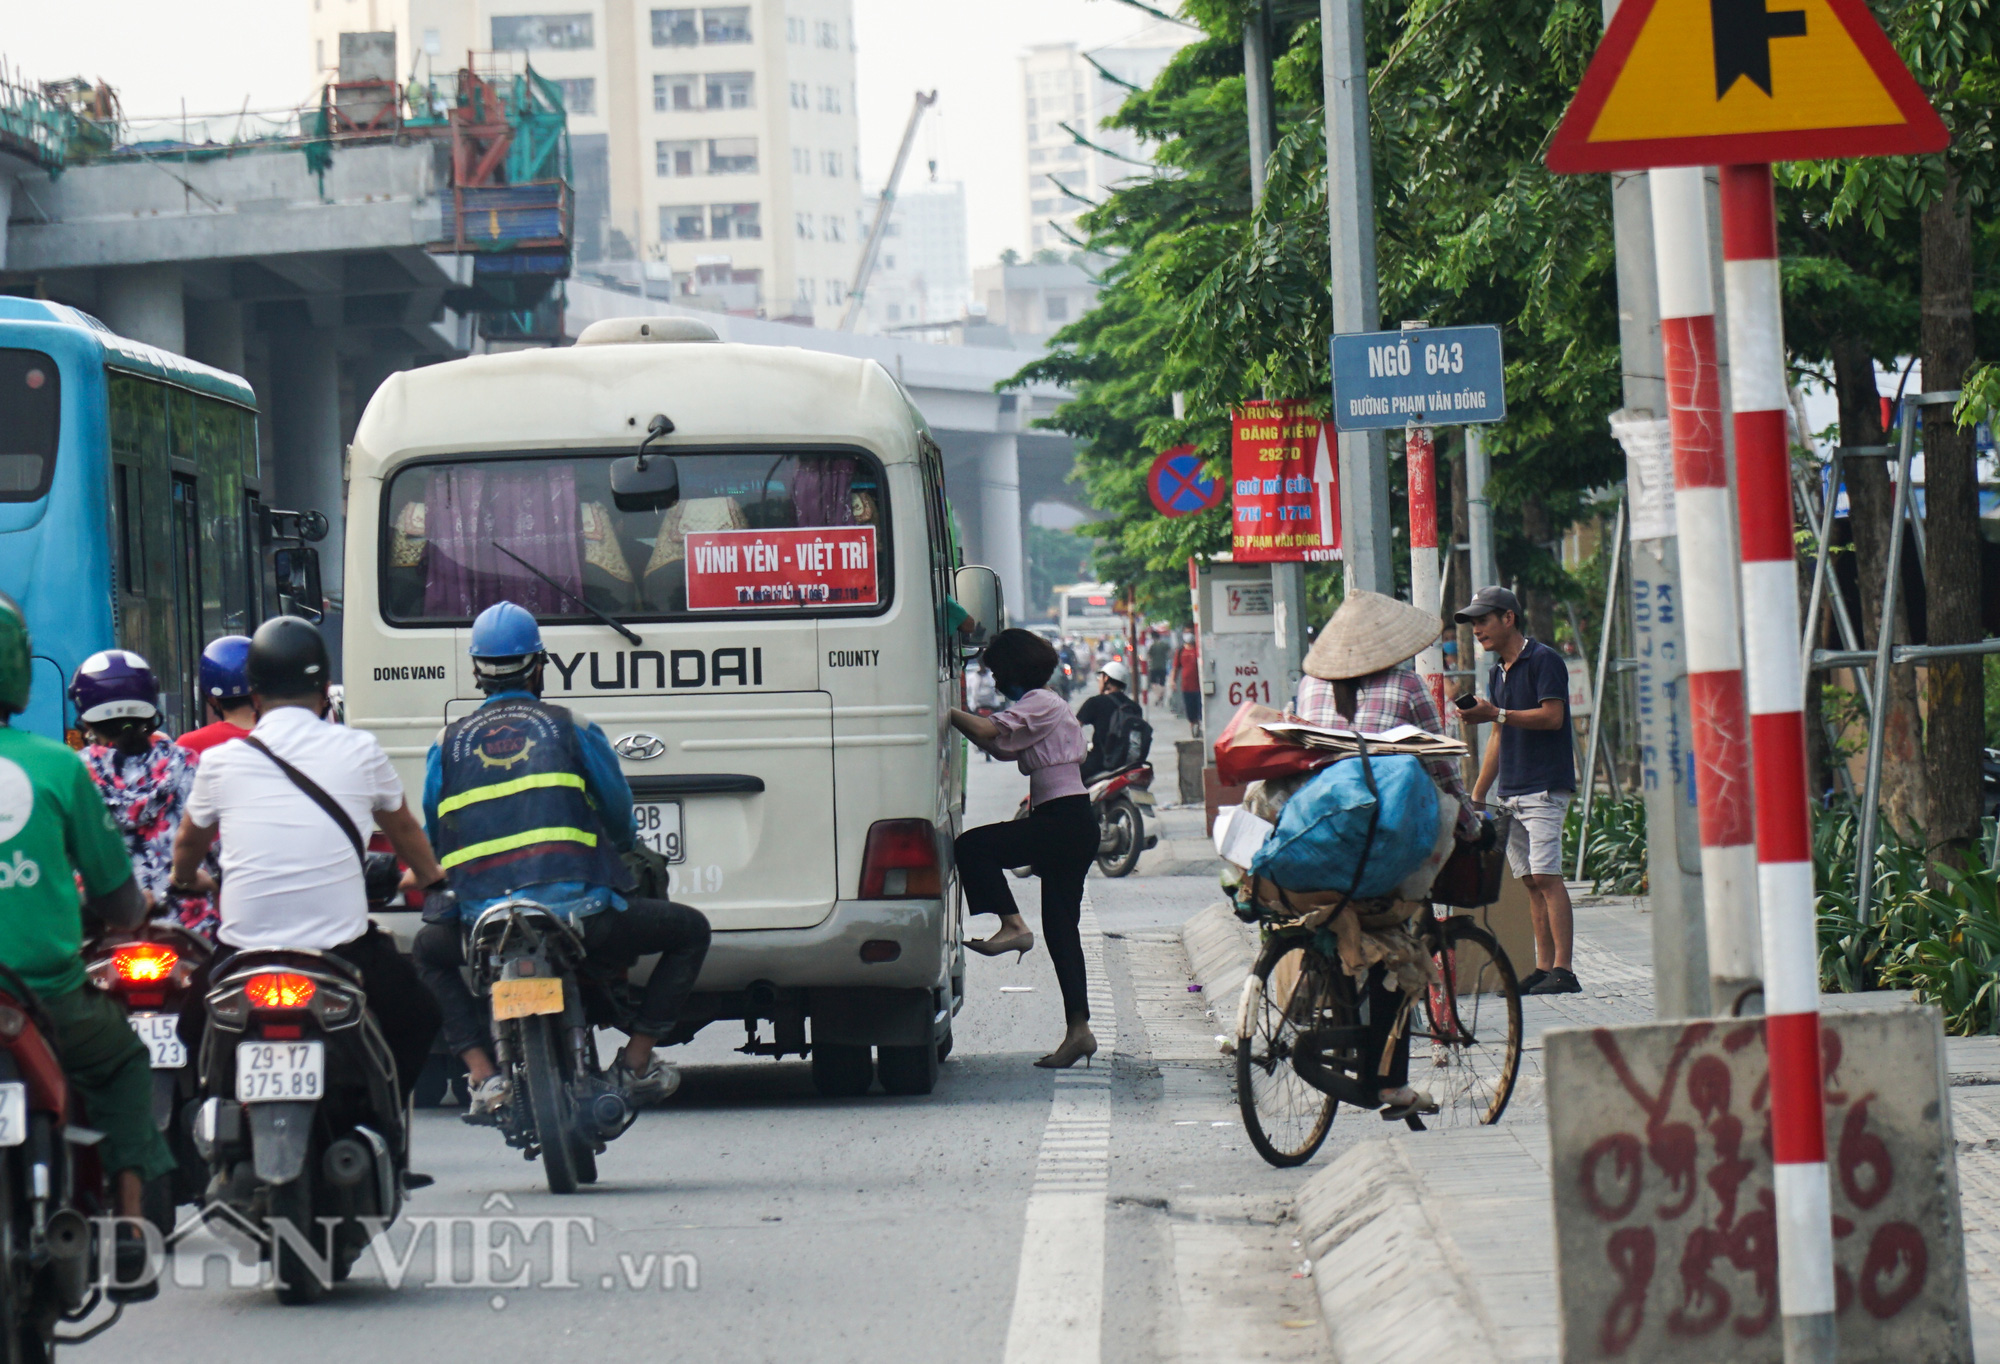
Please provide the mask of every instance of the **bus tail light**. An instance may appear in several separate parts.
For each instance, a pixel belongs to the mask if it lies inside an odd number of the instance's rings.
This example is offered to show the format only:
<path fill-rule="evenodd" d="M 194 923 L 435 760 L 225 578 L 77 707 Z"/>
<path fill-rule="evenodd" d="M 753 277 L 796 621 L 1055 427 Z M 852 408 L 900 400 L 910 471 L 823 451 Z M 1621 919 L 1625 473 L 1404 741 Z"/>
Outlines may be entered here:
<path fill-rule="evenodd" d="M 936 831 L 931 822 L 921 819 L 880 820 L 871 826 L 866 842 L 860 882 L 860 898 L 867 899 L 936 898 L 943 892 Z"/>

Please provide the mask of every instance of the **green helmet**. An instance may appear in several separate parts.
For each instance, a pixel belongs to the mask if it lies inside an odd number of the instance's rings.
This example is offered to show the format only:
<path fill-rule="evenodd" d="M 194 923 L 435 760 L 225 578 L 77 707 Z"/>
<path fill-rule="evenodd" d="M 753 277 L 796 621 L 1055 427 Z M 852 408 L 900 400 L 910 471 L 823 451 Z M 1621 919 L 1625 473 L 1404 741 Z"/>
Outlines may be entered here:
<path fill-rule="evenodd" d="M 14 599 L 0 592 L 0 716 L 24 711 L 28 703 L 31 679 L 31 644 L 25 619 Z"/>

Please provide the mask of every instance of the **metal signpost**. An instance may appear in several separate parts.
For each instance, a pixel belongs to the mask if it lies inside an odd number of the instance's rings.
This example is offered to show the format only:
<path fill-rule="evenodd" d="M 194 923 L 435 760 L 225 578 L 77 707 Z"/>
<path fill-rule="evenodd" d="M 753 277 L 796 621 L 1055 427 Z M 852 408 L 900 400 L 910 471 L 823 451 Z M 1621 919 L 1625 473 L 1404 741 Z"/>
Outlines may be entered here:
<path fill-rule="evenodd" d="M 1720 164 L 1742 575 L 1744 654 L 1757 799 L 1755 815 L 1784 1355 L 1793 1364 L 1836 1357 L 1835 1284 L 1821 1065 L 1814 907 L 1789 470 L 1784 366 L 1771 161 L 1931 152 L 1947 146 L 1950 136 L 1860 0 L 1827 0 L 1810 10 L 1767 11 L 1764 6 L 1693 0 L 1627 0 L 1611 24 L 1549 149 L 1549 169 L 1572 173 Z M 1697 618 L 1718 609 L 1714 601 L 1696 601 Z"/>

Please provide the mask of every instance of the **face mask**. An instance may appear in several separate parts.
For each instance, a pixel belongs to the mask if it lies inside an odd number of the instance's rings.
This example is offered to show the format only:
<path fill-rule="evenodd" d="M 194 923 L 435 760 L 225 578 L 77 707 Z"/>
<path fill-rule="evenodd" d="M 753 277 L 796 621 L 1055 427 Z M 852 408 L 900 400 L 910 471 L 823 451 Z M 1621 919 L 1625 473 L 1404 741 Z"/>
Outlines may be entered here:
<path fill-rule="evenodd" d="M 1018 701 L 1025 695 L 1029 688 L 1022 686 L 1004 686 L 999 688 L 1002 694 L 1012 701 Z"/>

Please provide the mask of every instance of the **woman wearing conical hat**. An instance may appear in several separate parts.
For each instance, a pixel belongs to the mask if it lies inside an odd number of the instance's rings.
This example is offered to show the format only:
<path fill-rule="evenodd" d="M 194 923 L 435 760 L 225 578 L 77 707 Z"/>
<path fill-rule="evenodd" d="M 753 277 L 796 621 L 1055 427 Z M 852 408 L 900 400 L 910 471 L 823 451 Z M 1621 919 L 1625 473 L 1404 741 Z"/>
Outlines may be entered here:
<path fill-rule="evenodd" d="M 1312 724 L 1376 734 L 1406 723 L 1440 735 L 1448 731 L 1430 692 L 1409 661 L 1436 640 L 1443 626 L 1437 615 L 1379 593 L 1351 589 L 1307 654 L 1292 711 Z M 1455 835 L 1468 842 L 1480 836 L 1480 820 L 1464 790 L 1456 762 L 1442 758 L 1425 763 L 1440 791 L 1441 815 L 1439 841 L 1443 851 L 1450 850 L 1442 824 L 1455 813 Z M 1408 1033 L 1401 1033 L 1378 1095 L 1388 1117 L 1436 1110 L 1431 1096 L 1408 1085 Z M 1377 966 L 1367 982 L 1371 1034 L 1380 1033 L 1371 1051 L 1379 1055 L 1400 1005 L 1398 988 Z M 1428 876 L 1420 889 L 1406 881 L 1398 893 L 1420 897 L 1428 892 Z M 1426 865 L 1432 877 L 1444 860 L 1436 851 Z"/>

